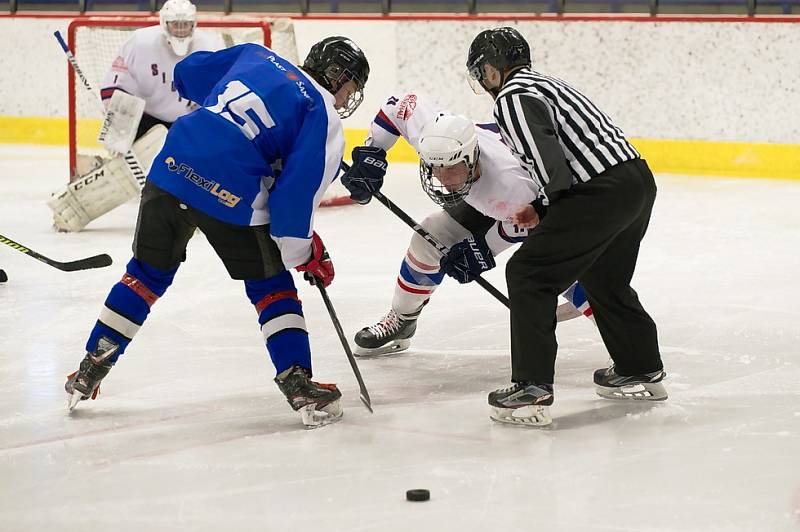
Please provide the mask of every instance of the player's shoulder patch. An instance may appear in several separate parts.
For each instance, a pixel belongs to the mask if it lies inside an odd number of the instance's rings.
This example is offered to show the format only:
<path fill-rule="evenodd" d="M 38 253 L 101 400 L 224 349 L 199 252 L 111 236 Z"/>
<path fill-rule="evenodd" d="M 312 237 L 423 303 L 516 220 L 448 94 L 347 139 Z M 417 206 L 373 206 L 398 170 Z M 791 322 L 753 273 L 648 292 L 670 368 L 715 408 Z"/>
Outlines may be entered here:
<path fill-rule="evenodd" d="M 113 60 L 112 67 L 113 72 L 128 72 L 128 67 L 123 57 L 118 55 L 114 61 Z"/>
<path fill-rule="evenodd" d="M 408 93 L 401 99 L 397 105 L 396 118 L 406 121 L 411 117 L 416 107 L 418 98 L 416 94 Z"/>

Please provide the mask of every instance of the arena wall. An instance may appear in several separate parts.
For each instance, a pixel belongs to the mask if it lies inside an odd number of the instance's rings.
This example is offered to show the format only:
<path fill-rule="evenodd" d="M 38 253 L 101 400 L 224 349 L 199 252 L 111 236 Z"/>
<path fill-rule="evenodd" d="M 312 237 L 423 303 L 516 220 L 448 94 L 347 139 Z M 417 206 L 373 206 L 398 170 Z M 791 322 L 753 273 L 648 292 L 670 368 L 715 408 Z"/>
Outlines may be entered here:
<path fill-rule="evenodd" d="M 299 57 L 303 57 L 312 43 L 326 35 L 348 35 L 364 49 L 372 66 L 364 104 L 345 124 L 350 144 L 359 142 L 381 101 L 401 89 L 419 90 L 452 111 L 464 114 L 475 120 L 491 120 L 490 98 L 473 94 L 467 84 L 464 63 L 470 40 L 482 29 L 504 25 L 515 25 L 532 43 L 535 69 L 566 80 L 589 96 L 617 122 L 658 172 L 665 172 L 800 179 L 800 52 L 800 17 L 746 19 L 726 18 L 547 17 L 516 20 L 489 18 L 443 17 L 432 19 L 399 16 L 354 18 L 324 17 L 294 19 L 294 29 Z M 62 144 L 66 142 L 67 63 L 51 34 L 57 29 L 65 32 L 69 18 L 0 16 L 0 70 L 4 82 L 0 86 L 0 143 Z M 415 160 L 408 146 L 400 146 L 391 153 L 391 160 Z"/>

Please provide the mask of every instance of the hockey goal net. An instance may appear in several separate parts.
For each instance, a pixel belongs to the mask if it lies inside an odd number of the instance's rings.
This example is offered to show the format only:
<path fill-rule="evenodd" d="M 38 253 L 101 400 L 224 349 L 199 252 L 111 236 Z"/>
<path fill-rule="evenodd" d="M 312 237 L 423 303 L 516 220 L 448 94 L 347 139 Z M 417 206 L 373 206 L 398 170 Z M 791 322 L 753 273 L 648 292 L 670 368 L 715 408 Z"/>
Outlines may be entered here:
<path fill-rule="evenodd" d="M 111 66 L 121 47 L 134 30 L 158 24 L 158 17 L 146 16 L 132 17 L 82 17 L 71 22 L 68 29 L 68 43 L 85 75 L 95 89 L 99 91 L 104 75 Z M 68 85 L 69 151 L 70 177 L 81 175 L 92 168 L 97 158 L 107 156 L 107 152 L 96 141 L 102 120 L 102 114 L 95 95 L 83 89 L 73 70 L 68 67 Z M 198 17 L 198 27 L 219 33 L 227 47 L 248 42 L 264 44 L 295 64 L 299 64 L 299 60 L 292 21 L 287 18 L 219 18 Z M 324 206 L 337 206 L 351 203 L 344 187 L 337 183 L 330 187 L 323 200 Z"/>

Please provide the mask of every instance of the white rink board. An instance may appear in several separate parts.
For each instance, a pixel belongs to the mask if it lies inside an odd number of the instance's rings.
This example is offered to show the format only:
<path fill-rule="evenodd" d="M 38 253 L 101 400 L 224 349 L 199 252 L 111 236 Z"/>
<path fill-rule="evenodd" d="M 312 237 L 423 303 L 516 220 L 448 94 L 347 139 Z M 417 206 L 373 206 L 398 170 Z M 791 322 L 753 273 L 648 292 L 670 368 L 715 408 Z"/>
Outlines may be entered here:
<path fill-rule="evenodd" d="M 329 20 L 298 19 L 294 21 L 299 56 L 304 57 L 312 43 L 331 35 L 346 35 L 362 46 L 372 67 L 363 105 L 344 125 L 349 128 L 367 128 L 383 100 L 400 88 L 420 90 L 454 112 L 464 113 L 474 120 L 485 121 L 491 117 L 491 100 L 473 94 L 466 83 L 465 62 L 470 41 L 483 29 L 512 23 L 532 44 L 534 64 L 541 71 L 564 79 L 585 93 L 619 125 L 628 136 L 640 138 L 800 144 L 800 23 L 724 22 L 521 21 Z M 0 85 L 0 116 L 67 116 L 66 62 L 51 33 L 57 29 L 66 30 L 67 19 L 26 19 L 0 18 L 0 68 L 8 82 Z"/>
<path fill-rule="evenodd" d="M 50 230 L 46 194 L 63 182 L 63 150 L 0 148 L 0 232 L 60 261 L 108 251 L 116 262 L 111 268 L 69 274 L 55 270 L 3 246 L 0 264 L 11 280 L 0 288 L 0 385 L 5 397 L 0 416 L 0 527 L 4 531 L 168 530 L 373 531 L 599 530 L 606 531 L 794 531 L 800 527 L 800 375 L 798 313 L 794 299 L 799 290 L 800 186 L 790 182 L 658 176 L 659 196 L 633 285 L 658 324 L 671 398 L 663 404 L 635 405 L 605 401 L 594 395 L 590 375 L 608 359 L 594 327 L 583 318 L 560 325 L 554 427 L 548 431 L 494 425 L 487 417 L 486 392 L 507 383 L 509 366 L 507 312 L 479 288 L 446 282 L 426 309 L 410 354 L 359 363 L 376 409 L 372 416 L 359 403 L 356 384 L 316 291 L 301 285 L 318 378 L 341 384 L 346 417 L 337 425 L 306 432 L 277 389 L 253 311 L 240 284 L 229 279 L 201 235 L 194 238 L 172 288 L 154 307 L 151 318 L 103 385 L 101 397 L 70 417 L 65 414 L 64 376 L 78 366 L 85 340 L 110 286 L 120 278 L 129 255 L 136 204 L 128 204 L 80 234 L 60 235 Z M 316 225 L 329 247 L 338 272 L 330 293 L 348 335 L 385 313 L 410 232 L 378 203 L 322 211 Z M 418 219 L 435 208 L 419 191 L 413 165 L 392 166 L 385 193 Z M 405 502 L 406 489 L 430 488 L 430 503 Z M 489 279 L 505 291 L 501 262 Z"/>

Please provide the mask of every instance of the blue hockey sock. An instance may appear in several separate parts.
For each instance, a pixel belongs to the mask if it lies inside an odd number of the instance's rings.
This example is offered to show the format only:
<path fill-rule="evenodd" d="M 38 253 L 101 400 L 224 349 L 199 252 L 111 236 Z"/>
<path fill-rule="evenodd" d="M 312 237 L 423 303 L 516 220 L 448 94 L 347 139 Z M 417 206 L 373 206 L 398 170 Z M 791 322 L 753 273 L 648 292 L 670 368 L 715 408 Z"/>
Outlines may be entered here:
<path fill-rule="evenodd" d="M 277 374 L 293 366 L 298 365 L 311 370 L 311 357 L 309 340 L 302 309 L 302 304 L 298 297 L 293 278 L 287 270 L 266 280 L 245 280 L 245 288 L 248 297 L 258 313 L 258 319 L 266 345 Z"/>
<path fill-rule="evenodd" d="M 114 345 L 118 345 L 118 351 L 108 360 L 113 364 L 124 351 L 147 317 L 153 304 L 162 296 L 173 280 L 178 267 L 167 271 L 159 270 L 133 258 L 126 267 L 126 272 L 118 283 L 113 286 L 106 300 L 97 322 L 92 330 L 86 345 L 87 352 L 94 352 L 98 347 L 105 350 Z"/>

